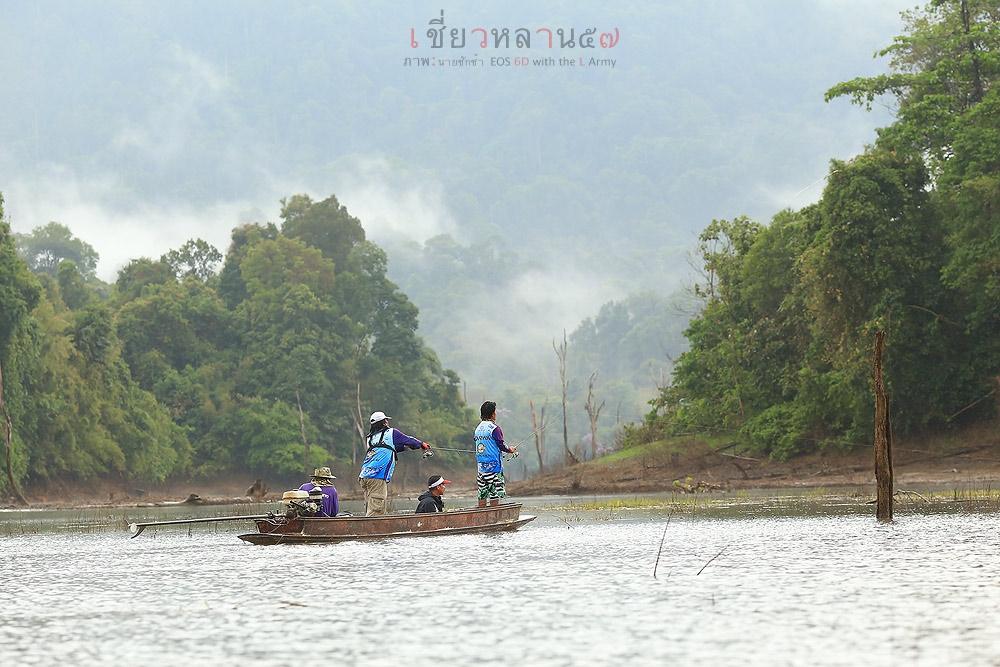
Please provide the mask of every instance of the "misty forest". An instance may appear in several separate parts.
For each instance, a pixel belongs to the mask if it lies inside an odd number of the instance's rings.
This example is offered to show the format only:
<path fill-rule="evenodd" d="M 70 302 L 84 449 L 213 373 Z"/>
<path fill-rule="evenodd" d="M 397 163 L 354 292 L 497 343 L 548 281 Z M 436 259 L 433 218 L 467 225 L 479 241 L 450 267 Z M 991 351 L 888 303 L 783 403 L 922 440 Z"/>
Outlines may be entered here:
<path fill-rule="evenodd" d="M 344 97 L 337 106 L 371 108 L 372 117 L 345 113 L 330 131 L 337 150 L 309 141 L 311 97 L 282 99 L 280 118 L 259 110 L 301 154 L 255 154 L 260 170 L 294 172 L 296 161 L 322 162 L 336 187 L 271 190 L 260 186 L 211 140 L 192 148 L 190 170 L 168 173 L 170 155 L 142 163 L 141 151 L 104 154 L 77 129 L 109 112 L 100 102 L 61 119 L 67 151 L 92 152 L 94 164 L 114 161 L 152 205 L 182 191 L 196 204 L 250 182 L 281 208 L 274 216 L 253 208 L 226 219 L 225 239 L 193 230 L 160 253 L 154 243 L 107 245 L 112 264 L 71 216 L 26 227 L 22 219 L 51 193 L 12 177 L 0 226 L 0 341 L 5 467 L 0 493 L 18 495 L 54 480 L 124 479 L 139 484 L 233 475 L 290 479 L 315 466 L 331 465 L 349 479 L 359 462 L 368 412 L 378 407 L 430 443 L 465 447 L 481 400 L 496 400 L 507 431 L 520 438 L 548 424 L 520 462 L 526 475 L 679 435 L 728 434 L 748 454 L 782 460 L 811 452 L 869 447 L 872 420 L 871 347 L 875 331 L 887 332 L 886 374 L 896 435 L 931 433 L 995 420 L 1000 365 L 1000 5 L 991 0 L 935 2 L 904 14 L 903 30 L 867 65 L 870 53 L 851 53 L 855 69 L 809 85 L 813 98 L 743 99 L 733 83 L 697 95 L 688 80 L 661 81 L 649 62 L 629 70 L 613 104 L 594 95 L 610 82 L 596 78 L 567 84 L 563 102 L 541 95 L 551 77 L 529 80 L 538 104 L 518 109 L 518 131 L 487 128 L 476 93 L 513 101 L 526 83 L 507 77 L 468 83 L 427 103 L 428 126 L 413 113 L 387 118 L 388 109 L 415 104 L 398 71 L 384 87 L 318 70 Z M 838 108 L 840 123 L 857 123 L 866 113 L 885 121 L 858 153 L 832 154 L 815 198 L 798 206 L 791 193 L 765 201 L 738 178 L 749 152 L 764 154 L 789 183 L 808 185 L 797 113 L 816 104 Z M 387 222 L 378 205 L 344 203 L 368 186 L 375 189 L 432 181 L 431 196 L 447 203 L 448 220 L 428 219 L 420 199 L 403 222 Z M 365 123 L 379 124 L 399 153 L 366 163 Z M 169 123 L 162 136 L 134 131 L 118 144 L 168 151 Z M 568 141 L 627 122 L 631 134 L 609 146 L 597 140 Z M 180 101 L 193 106 L 196 129 L 213 138 L 213 120 L 196 99 Z M 13 151 L 64 150 L 26 134 Z M 205 74 L 203 94 L 216 104 L 228 85 Z M 786 72 L 788 82 L 815 76 L 812 61 Z M 773 18 L 775 31 L 818 8 Z M 260 24 L 239 27 L 251 40 L 266 39 Z M 277 60 L 261 69 L 277 80 L 288 62 Z M 565 353 L 565 442 L 559 351 Z M 725 113 L 745 114 L 734 130 L 722 125 Z M 563 103 L 582 109 L 564 121 L 558 114 Z M 114 19 L 141 32 L 126 9 Z M 441 463 L 461 467 L 461 457 L 442 453 Z M 708 78 L 709 60 L 691 78 Z"/>
<path fill-rule="evenodd" d="M 403 665 L 554 667 L 704 665 L 1000 665 L 1000 109 L 1000 0 L 485 0 L 449 3 L 420 0 L 9 0 L 0 26 L 0 665 Z"/>

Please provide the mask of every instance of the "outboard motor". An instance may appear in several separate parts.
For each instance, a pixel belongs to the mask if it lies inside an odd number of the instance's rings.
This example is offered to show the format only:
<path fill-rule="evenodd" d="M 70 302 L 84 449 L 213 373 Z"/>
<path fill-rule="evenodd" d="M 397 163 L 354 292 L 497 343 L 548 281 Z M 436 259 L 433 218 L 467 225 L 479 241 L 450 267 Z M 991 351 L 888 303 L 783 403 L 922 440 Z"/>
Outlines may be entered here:
<path fill-rule="evenodd" d="M 311 492 L 307 492 L 303 490 L 292 490 L 284 492 L 282 496 L 282 502 L 286 507 L 285 516 L 290 519 L 315 516 L 321 508 L 323 495 L 321 490 L 317 488 Z"/>
<path fill-rule="evenodd" d="M 325 495 L 320 487 L 315 487 L 309 491 L 309 504 L 313 506 L 313 513 L 318 514 L 322 509 Z"/>

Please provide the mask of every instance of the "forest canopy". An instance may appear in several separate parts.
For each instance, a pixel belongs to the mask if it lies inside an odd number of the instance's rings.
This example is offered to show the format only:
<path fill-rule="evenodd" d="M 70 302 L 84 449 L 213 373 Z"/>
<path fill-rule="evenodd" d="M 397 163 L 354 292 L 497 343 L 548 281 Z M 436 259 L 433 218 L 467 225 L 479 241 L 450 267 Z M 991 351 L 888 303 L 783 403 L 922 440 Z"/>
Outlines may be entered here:
<path fill-rule="evenodd" d="M 7 222 L 0 223 L 0 309 L 5 315 L 0 334 L 0 350 L 6 403 L 12 423 L 11 474 L 14 483 L 110 476 L 156 483 L 175 476 L 210 475 L 231 472 L 289 477 L 317 465 L 356 463 L 360 452 L 359 428 L 367 428 L 367 412 L 378 408 L 392 414 L 425 439 L 445 444 L 464 432 L 472 418 L 459 399 L 459 377 L 444 368 L 416 334 L 417 310 L 386 276 L 386 254 L 367 240 L 360 223 L 333 197 L 316 202 L 301 194 L 282 201 L 281 223 L 246 224 L 235 229 L 226 255 L 197 238 L 157 258 L 137 258 L 121 269 L 113 286 L 104 285 L 92 277 L 97 253 L 58 222 L 24 235 L 13 235 Z"/>
<path fill-rule="evenodd" d="M 677 360 L 672 384 L 660 393 L 642 428 L 632 431 L 631 442 L 687 431 L 736 431 L 753 449 L 781 458 L 826 445 L 850 446 L 867 440 L 872 420 L 870 377 L 873 332 L 884 329 L 888 335 L 886 370 L 895 430 L 903 435 L 994 416 L 1000 379 L 1000 140 L 1000 4 L 993 0 L 946 0 L 903 14 L 908 30 L 878 55 L 891 55 L 891 73 L 839 83 L 827 92 L 828 100 L 845 95 L 863 106 L 887 98 L 899 105 L 896 122 L 878 132 L 877 142 L 851 161 L 832 160 L 821 201 L 803 209 L 781 211 L 766 226 L 744 217 L 713 221 L 700 235 L 699 252 L 706 278 L 698 290 L 705 304 L 686 332 L 691 348 Z"/>

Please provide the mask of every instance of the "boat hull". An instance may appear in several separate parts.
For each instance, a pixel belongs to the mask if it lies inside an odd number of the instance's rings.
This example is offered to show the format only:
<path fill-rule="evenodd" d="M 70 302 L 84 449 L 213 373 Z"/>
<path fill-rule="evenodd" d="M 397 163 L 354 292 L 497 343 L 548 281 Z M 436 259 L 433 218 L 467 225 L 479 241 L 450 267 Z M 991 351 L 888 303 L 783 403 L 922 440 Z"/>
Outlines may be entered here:
<path fill-rule="evenodd" d="M 240 535 L 240 539 L 253 544 L 315 543 L 442 535 L 515 530 L 533 520 L 534 516 L 520 516 L 520 503 L 512 503 L 484 508 L 476 508 L 438 513 L 388 515 L 372 517 L 304 518 L 287 521 L 257 520 L 258 532 Z"/>

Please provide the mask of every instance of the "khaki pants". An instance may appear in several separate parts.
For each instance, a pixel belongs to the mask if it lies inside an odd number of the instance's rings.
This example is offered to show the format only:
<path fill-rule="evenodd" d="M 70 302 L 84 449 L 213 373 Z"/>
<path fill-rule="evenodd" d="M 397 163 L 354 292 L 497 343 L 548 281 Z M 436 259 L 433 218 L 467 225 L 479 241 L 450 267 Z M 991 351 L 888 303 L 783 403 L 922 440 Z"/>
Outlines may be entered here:
<path fill-rule="evenodd" d="M 385 515 L 387 511 L 388 484 L 385 480 L 364 478 L 360 480 L 364 496 L 367 516 L 380 515 Z"/>

